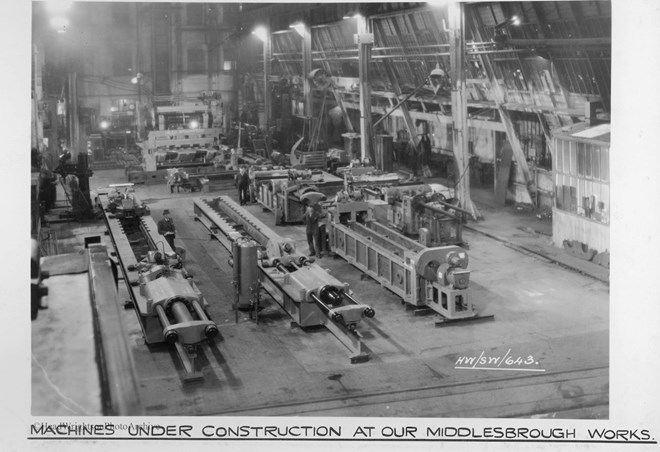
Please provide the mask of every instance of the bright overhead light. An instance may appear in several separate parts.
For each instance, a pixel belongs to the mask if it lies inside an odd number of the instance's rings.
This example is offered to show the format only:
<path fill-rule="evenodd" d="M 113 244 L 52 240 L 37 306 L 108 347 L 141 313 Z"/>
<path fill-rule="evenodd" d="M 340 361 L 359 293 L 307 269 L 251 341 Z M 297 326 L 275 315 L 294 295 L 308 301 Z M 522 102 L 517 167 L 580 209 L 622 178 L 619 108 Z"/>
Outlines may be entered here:
<path fill-rule="evenodd" d="M 101 129 L 108 129 L 109 127 L 109 122 L 104 120 L 105 121 L 101 121 L 100 125 Z"/>
<path fill-rule="evenodd" d="M 194 120 L 192 120 L 189 125 L 189 128 L 193 129 L 197 129 L 199 126 L 199 125 L 198 121 Z"/>
<path fill-rule="evenodd" d="M 521 24 L 520 18 L 516 15 L 515 15 L 511 17 L 511 24 L 515 26 L 517 26 Z"/>
<path fill-rule="evenodd" d="M 266 42 L 268 38 L 267 32 L 265 28 L 266 27 L 257 27 L 252 33 L 264 42 Z"/>
<path fill-rule="evenodd" d="M 439 63 L 436 63 L 436 67 L 431 71 L 430 76 L 433 77 L 445 77 L 446 75 L 445 71 L 440 68 Z"/>
<path fill-rule="evenodd" d="M 350 13 L 344 16 L 343 15 L 343 20 L 345 20 L 358 19 L 362 17 L 361 14 L 357 13 Z"/>
<path fill-rule="evenodd" d="M 305 25 L 302 23 L 298 23 L 290 25 L 289 24 L 289 28 L 295 29 L 296 32 L 302 37 L 306 36 L 305 35 Z"/>

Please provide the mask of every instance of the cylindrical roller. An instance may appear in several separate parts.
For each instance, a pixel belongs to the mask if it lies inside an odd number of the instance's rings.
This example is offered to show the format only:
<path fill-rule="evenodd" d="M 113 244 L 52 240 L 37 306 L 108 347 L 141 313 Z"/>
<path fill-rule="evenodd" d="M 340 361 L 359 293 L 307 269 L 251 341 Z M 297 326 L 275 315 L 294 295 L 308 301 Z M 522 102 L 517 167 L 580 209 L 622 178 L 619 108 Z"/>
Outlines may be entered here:
<path fill-rule="evenodd" d="M 190 322 L 194 320 L 186 304 L 182 301 L 173 301 L 170 305 L 171 312 L 177 323 L 181 323 Z"/>
<path fill-rule="evenodd" d="M 342 297 L 340 291 L 336 287 L 330 286 L 324 286 L 319 292 L 319 296 L 323 302 L 331 306 L 337 306 L 341 304 Z"/>
<path fill-rule="evenodd" d="M 251 289 L 259 278 L 258 255 L 258 245 L 255 241 L 246 239 L 240 239 L 235 242 L 233 247 L 234 259 L 234 277 L 238 284 L 238 309 L 248 309 L 254 297 Z"/>

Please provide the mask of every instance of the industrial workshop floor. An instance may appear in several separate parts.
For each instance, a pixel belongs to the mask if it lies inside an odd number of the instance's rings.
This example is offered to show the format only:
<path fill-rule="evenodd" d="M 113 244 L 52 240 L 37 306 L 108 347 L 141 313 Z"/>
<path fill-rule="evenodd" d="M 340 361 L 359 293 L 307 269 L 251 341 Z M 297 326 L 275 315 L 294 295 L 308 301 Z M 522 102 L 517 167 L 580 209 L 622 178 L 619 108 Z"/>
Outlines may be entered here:
<path fill-rule="evenodd" d="M 376 316 L 363 322 L 360 329 L 371 358 L 367 363 L 350 364 L 348 351 L 324 328 L 304 331 L 292 324 L 287 314 L 268 298 L 256 324 L 247 314 L 232 311 L 231 271 L 227 264 L 228 253 L 193 217 L 193 199 L 236 194 L 231 184 L 213 186 L 210 193 L 170 193 L 165 185 L 135 186 L 138 197 L 147 202 L 156 221 L 166 207 L 170 210 L 177 228 L 177 245 L 186 249 L 186 266 L 211 306 L 210 313 L 223 336 L 200 357 L 205 380 L 183 385 L 174 355 L 166 346 L 147 348 L 134 312 L 128 309 L 122 312 L 139 379 L 141 404 L 145 415 L 198 415 L 458 417 L 513 417 L 608 418 L 609 408 L 609 288 L 606 282 L 570 269 L 542 256 L 545 237 L 539 237 L 538 253 L 527 252 L 515 239 L 524 237 L 513 214 L 495 221 L 489 234 L 488 218 L 463 233 L 469 245 L 472 300 L 481 315 L 494 315 L 494 320 L 436 327 L 436 315 L 417 315 L 403 305 L 398 297 L 339 258 L 324 257 L 320 262 L 337 278 L 350 284 L 356 299 L 375 308 Z M 274 227 L 274 216 L 253 204 L 246 209 L 282 235 L 294 239 L 300 249 L 307 251 L 303 226 Z M 478 370 L 464 363 L 467 358 L 519 358 L 526 362 L 526 371 L 504 369 Z M 122 171 L 97 171 L 91 182 L 92 188 L 125 181 Z M 68 394 L 73 399 L 84 395 Z"/>

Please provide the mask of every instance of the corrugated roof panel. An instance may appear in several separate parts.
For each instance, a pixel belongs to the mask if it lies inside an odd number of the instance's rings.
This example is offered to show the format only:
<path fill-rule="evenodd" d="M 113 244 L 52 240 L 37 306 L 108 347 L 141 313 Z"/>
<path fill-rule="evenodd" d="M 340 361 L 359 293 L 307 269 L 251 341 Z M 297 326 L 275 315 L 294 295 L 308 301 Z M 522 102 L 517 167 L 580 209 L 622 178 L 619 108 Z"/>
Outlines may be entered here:
<path fill-rule="evenodd" d="M 568 19 L 573 19 L 575 18 L 573 12 L 570 2 L 565 1 L 563 2 L 553 2 L 556 7 L 559 11 L 559 16 L 560 14 L 561 19 L 567 20 Z"/>

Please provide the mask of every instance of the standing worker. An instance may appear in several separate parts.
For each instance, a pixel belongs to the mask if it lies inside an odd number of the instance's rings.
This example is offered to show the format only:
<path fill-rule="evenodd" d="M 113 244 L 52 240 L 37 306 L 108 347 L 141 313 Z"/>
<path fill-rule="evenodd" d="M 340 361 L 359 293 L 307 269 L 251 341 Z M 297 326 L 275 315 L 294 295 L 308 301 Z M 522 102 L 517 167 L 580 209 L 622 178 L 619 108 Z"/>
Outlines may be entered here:
<path fill-rule="evenodd" d="M 236 185 L 238 188 L 238 192 L 240 205 L 244 205 L 249 203 L 249 191 L 248 193 L 250 183 L 249 176 L 245 167 L 240 167 L 239 172 L 236 178 Z"/>
<path fill-rule="evenodd" d="M 417 165 L 421 167 L 421 172 L 423 176 L 427 177 L 431 177 L 430 170 L 428 166 L 430 162 L 431 156 L 431 142 L 428 134 L 424 133 L 420 139 L 418 147 L 418 151 L 419 165 Z"/>
<path fill-rule="evenodd" d="M 166 208 L 163 212 L 163 218 L 157 223 L 158 229 L 158 233 L 164 236 L 173 251 L 176 251 L 174 244 L 175 232 L 175 227 L 173 221 L 170 217 L 170 211 Z"/>
<path fill-rule="evenodd" d="M 318 253 L 320 259 L 322 250 L 320 240 L 320 236 L 319 223 L 321 207 L 318 203 L 312 204 L 306 201 L 306 209 L 302 219 L 306 225 L 306 233 L 309 249 L 309 256 L 315 256 L 318 248 Z"/>

